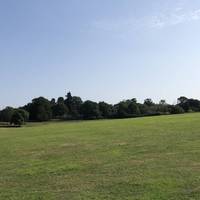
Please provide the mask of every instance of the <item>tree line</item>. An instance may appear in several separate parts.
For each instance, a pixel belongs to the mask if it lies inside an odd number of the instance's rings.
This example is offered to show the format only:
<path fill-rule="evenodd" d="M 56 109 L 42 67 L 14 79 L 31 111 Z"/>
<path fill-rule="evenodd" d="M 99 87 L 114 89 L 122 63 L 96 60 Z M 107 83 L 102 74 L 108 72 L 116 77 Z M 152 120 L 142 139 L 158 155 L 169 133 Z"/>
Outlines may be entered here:
<path fill-rule="evenodd" d="M 135 98 L 122 101 L 116 104 L 112 105 L 105 102 L 96 102 L 88 100 L 83 102 L 79 96 L 72 96 L 70 92 L 64 97 L 59 97 L 57 100 L 53 98 L 54 99 L 49 100 L 43 97 L 39 97 L 32 100 L 32 102 L 22 107 L 18 108 L 7 107 L 0 111 L 0 121 L 5 122 L 10 122 L 10 124 L 18 125 L 22 125 L 27 121 L 35 121 L 39 122 L 48 121 L 53 119 L 64 120 L 78 120 L 105 119 L 124 118 L 128 118 L 148 116 L 161 115 L 174 114 L 178 114 L 190 112 L 200 112 L 200 101 L 195 99 L 191 99 L 184 97 L 178 98 L 176 105 L 171 105 L 162 100 L 158 103 L 154 103 L 150 98 L 145 99 L 143 103 L 139 103 Z"/>

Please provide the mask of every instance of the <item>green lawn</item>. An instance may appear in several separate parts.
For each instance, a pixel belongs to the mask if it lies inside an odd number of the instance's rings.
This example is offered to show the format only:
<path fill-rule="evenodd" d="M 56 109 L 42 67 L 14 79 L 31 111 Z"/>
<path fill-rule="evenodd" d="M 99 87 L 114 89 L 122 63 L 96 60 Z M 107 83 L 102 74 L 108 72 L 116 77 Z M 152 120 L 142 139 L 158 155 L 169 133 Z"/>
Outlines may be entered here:
<path fill-rule="evenodd" d="M 7 200 L 24 200 L 56 199 L 61 200 L 105 200 L 175 200 L 200 200 L 200 114 L 187 114 L 181 115 L 140 118 L 135 119 L 115 120 L 72 122 L 64 122 L 36 124 L 30 124 L 22 128 L 0 128 L 0 199 Z"/>

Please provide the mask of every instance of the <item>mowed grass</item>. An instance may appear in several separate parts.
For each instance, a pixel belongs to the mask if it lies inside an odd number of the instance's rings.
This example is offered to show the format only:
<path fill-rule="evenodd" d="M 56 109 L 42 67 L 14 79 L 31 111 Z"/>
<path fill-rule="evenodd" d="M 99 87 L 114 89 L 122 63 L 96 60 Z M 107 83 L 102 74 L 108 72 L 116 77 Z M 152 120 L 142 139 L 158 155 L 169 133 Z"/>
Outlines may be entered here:
<path fill-rule="evenodd" d="M 21 128 L 0 128 L 0 199 L 19 200 L 38 200 L 43 199 L 51 200 L 55 199 L 62 200 L 143 200 L 196 200 L 200 199 L 200 114 L 188 114 L 184 115 L 152 117 L 132 119 L 73 122 L 66 122 L 29 124 L 25 127 Z"/>

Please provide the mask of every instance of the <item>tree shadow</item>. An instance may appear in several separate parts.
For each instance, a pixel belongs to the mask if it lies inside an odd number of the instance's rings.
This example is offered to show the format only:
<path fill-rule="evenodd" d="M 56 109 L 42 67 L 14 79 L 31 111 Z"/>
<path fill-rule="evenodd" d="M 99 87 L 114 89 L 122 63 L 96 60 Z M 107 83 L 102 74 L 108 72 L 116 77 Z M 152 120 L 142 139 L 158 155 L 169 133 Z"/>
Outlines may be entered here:
<path fill-rule="evenodd" d="M 12 125 L 0 125 L 0 128 L 20 128 L 22 126 Z"/>

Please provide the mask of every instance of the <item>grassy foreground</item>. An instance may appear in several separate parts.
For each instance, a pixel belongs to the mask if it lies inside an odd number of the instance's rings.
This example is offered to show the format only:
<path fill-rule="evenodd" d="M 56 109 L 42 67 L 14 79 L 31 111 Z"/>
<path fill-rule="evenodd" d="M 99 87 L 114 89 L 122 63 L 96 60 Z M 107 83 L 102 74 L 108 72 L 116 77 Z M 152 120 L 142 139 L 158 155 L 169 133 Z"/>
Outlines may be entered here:
<path fill-rule="evenodd" d="M 0 128 L 0 199 L 19 200 L 37 200 L 41 199 L 76 200 L 169 200 L 196 200 L 200 199 L 200 114 L 187 114 L 184 115 L 153 117 L 133 119 L 77 122 L 66 122 L 35 124 L 30 124 L 26 127 L 20 128 Z"/>

